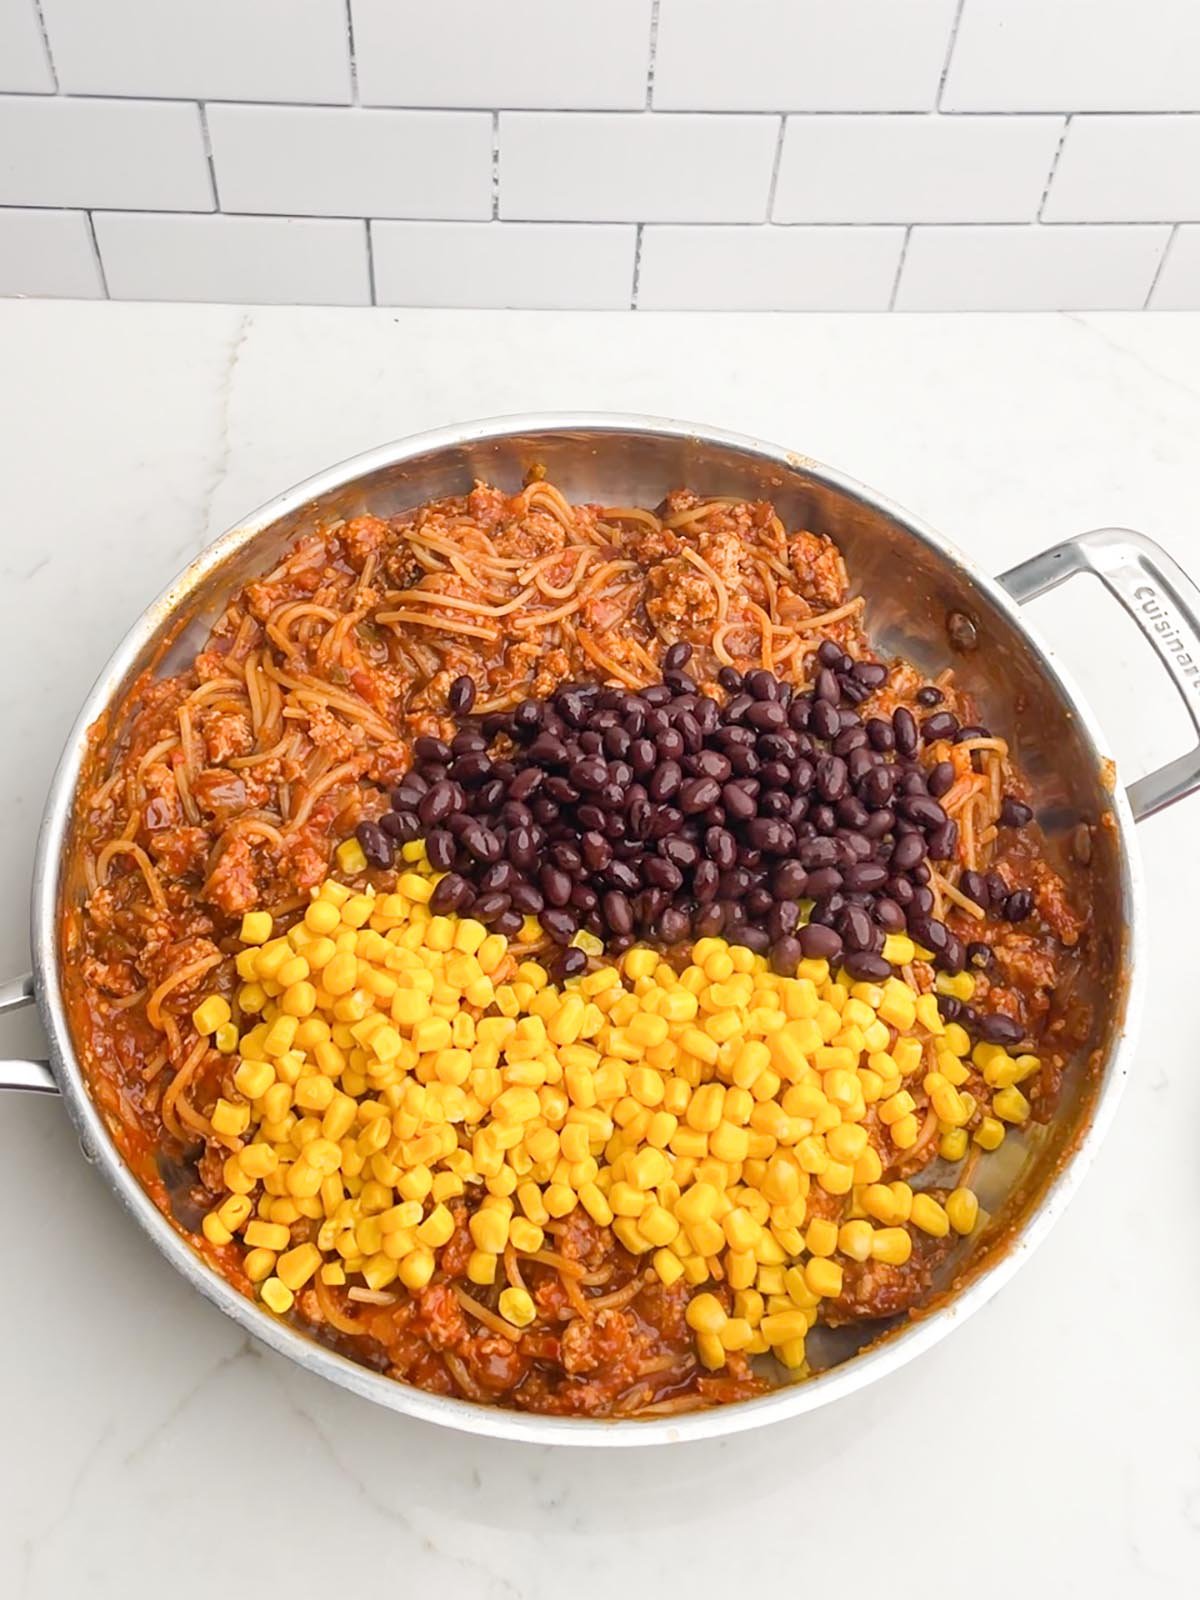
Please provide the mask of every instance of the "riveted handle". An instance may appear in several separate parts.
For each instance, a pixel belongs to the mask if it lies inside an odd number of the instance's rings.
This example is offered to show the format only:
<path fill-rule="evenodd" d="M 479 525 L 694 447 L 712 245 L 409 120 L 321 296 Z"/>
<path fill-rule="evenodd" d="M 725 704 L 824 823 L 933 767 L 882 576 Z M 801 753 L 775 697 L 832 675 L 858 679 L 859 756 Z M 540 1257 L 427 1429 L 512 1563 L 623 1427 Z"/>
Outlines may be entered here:
<path fill-rule="evenodd" d="M 57 1087 L 47 1061 L 18 1059 L 14 1060 L 0 1060 L 0 1088 L 20 1089 L 45 1093 L 58 1093 Z M 0 1015 L 34 1003 L 34 984 L 32 976 L 24 975 L 16 979 L 0 983 Z"/>
<path fill-rule="evenodd" d="M 1134 819 L 1138 821 L 1200 789 L 1200 590 L 1167 552 L 1147 537 L 1130 529 L 1109 528 L 1090 531 L 1052 547 L 1000 575 L 996 581 L 1020 604 L 1083 572 L 1095 575 L 1146 635 L 1177 688 L 1197 732 L 1197 745 L 1189 752 L 1136 781 L 1126 790 Z"/>

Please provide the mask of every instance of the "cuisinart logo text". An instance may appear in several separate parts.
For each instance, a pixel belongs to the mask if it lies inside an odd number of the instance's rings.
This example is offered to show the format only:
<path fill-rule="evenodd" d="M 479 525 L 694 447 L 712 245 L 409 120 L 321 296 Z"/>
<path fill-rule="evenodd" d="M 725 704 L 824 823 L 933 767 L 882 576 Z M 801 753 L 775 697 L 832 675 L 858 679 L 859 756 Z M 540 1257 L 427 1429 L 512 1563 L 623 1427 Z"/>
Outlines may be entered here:
<path fill-rule="evenodd" d="M 1188 681 L 1191 688 L 1200 684 L 1200 665 L 1193 659 L 1171 615 L 1163 606 L 1156 591 L 1150 586 L 1144 585 L 1134 590 L 1134 597 L 1147 620 L 1146 625 L 1147 631 L 1157 636 L 1160 649 L 1175 665 L 1180 676 Z"/>

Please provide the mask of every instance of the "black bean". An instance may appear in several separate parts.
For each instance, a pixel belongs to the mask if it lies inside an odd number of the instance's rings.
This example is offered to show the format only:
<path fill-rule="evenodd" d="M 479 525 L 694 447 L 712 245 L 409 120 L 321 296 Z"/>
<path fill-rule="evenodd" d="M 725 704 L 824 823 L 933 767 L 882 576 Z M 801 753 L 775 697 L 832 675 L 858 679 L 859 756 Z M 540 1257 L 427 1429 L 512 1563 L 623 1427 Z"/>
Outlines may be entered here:
<path fill-rule="evenodd" d="M 509 895 L 498 892 L 479 894 L 472 906 L 472 915 L 489 926 L 505 912 L 509 910 L 511 903 Z"/>
<path fill-rule="evenodd" d="M 479 879 L 477 887 L 481 893 L 497 890 L 511 893 L 512 887 L 520 881 L 518 873 L 509 861 L 499 861 L 485 869 Z"/>
<path fill-rule="evenodd" d="M 542 786 L 545 775 L 539 767 L 527 767 L 518 773 L 509 786 L 508 793 L 511 800 L 525 802 Z"/>
<path fill-rule="evenodd" d="M 547 863 L 540 868 L 538 875 L 539 886 L 549 906 L 554 907 L 562 907 L 568 905 L 572 886 L 571 876 L 561 869 Z"/>
<path fill-rule="evenodd" d="M 799 938 L 792 936 L 785 936 L 775 940 L 771 947 L 770 958 L 773 971 L 782 976 L 794 977 L 800 961 L 803 957 L 803 948 Z"/>
<path fill-rule="evenodd" d="M 850 669 L 850 673 L 855 680 L 873 690 L 882 686 L 887 678 L 887 669 L 881 664 L 863 661 L 857 661 Z"/>
<path fill-rule="evenodd" d="M 671 645 L 665 652 L 662 658 L 662 669 L 664 673 L 678 671 L 686 667 L 692 657 L 693 649 L 692 644 L 681 640 Z"/>
<path fill-rule="evenodd" d="M 562 954 L 558 961 L 557 968 L 558 975 L 563 979 L 568 979 L 580 975 L 586 970 L 588 963 L 587 954 L 577 946 L 569 946 Z"/>
<path fill-rule="evenodd" d="M 817 674 L 814 686 L 814 699 L 818 702 L 824 702 L 836 707 L 840 703 L 842 691 L 834 672 L 829 666 L 823 666 Z"/>
<path fill-rule="evenodd" d="M 810 728 L 822 740 L 831 740 L 837 733 L 840 727 L 840 717 L 835 707 L 825 700 L 814 702 L 810 719 Z"/>
<path fill-rule="evenodd" d="M 894 899 L 885 896 L 876 899 L 873 908 L 873 912 L 876 923 L 886 933 L 902 932 L 906 925 L 903 909 Z"/>
<path fill-rule="evenodd" d="M 673 760 L 666 760 L 656 767 L 648 779 L 647 790 L 650 799 L 656 802 L 664 802 L 670 800 L 679 792 L 682 781 L 682 771 L 679 763 Z"/>
<path fill-rule="evenodd" d="M 902 816 L 927 831 L 940 827 L 947 819 L 946 813 L 937 801 L 925 795 L 915 794 L 906 794 L 898 803 L 897 809 Z"/>
<path fill-rule="evenodd" d="M 724 753 L 714 750 L 703 750 L 690 759 L 691 772 L 698 776 L 711 778 L 722 784 L 732 776 L 732 768 L 729 758 Z"/>
<path fill-rule="evenodd" d="M 573 875 L 578 874 L 583 866 L 583 858 L 581 849 L 569 839 L 564 839 L 554 843 L 550 849 L 549 854 L 552 864 Z"/>
<path fill-rule="evenodd" d="M 871 945 L 874 931 L 870 918 L 864 908 L 850 904 L 838 917 L 837 928 L 841 934 L 845 945 L 851 951 L 866 951 Z"/>
<path fill-rule="evenodd" d="M 947 1023 L 960 1021 L 963 1011 L 963 1002 L 952 996 L 937 993 L 936 1001 L 940 1015 Z"/>
<path fill-rule="evenodd" d="M 915 720 L 909 710 L 902 706 L 893 711 L 892 726 L 896 750 L 903 756 L 910 757 L 916 754 L 920 743 L 920 737 Z"/>
<path fill-rule="evenodd" d="M 967 946 L 966 951 L 967 963 L 974 971 L 985 971 L 991 967 L 993 960 L 993 954 L 990 946 L 982 941 L 971 941 Z"/>
<path fill-rule="evenodd" d="M 989 908 L 991 898 L 984 874 L 968 869 L 962 873 L 958 886 L 963 894 L 986 912 Z"/>
<path fill-rule="evenodd" d="M 891 854 L 890 865 L 892 872 L 909 872 L 924 859 L 926 848 L 924 837 L 919 832 L 905 833 L 897 838 Z"/>
<path fill-rule="evenodd" d="M 721 787 L 713 778 L 701 777 L 685 781 L 679 791 L 679 809 L 686 815 L 694 815 L 707 809 L 721 798 Z"/>
<path fill-rule="evenodd" d="M 1018 889 L 1009 894 L 1003 905 L 1003 917 L 1011 923 L 1018 923 L 1025 920 L 1031 915 L 1033 908 L 1033 895 L 1028 889 Z"/>
<path fill-rule="evenodd" d="M 743 682 L 741 673 L 731 666 L 722 666 L 717 675 L 717 682 L 730 693 L 737 693 L 741 688 Z"/>
<path fill-rule="evenodd" d="M 456 809 L 454 785 L 448 780 L 441 780 L 433 785 L 421 798 L 418 807 L 418 814 L 421 822 L 427 828 L 431 828 L 443 821 Z"/>
<path fill-rule="evenodd" d="M 849 975 L 857 981 L 882 982 L 891 976 L 891 966 L 882 956 L 866 951 L 855 951 L 845 955 L 844 964 Z"/>
<path fill-rule="evenodd" d="M 917 943 L 929 950 L 936 956 L 947 947 L 948 931 L 944 923 L 927 915 L 923 910 L 909 915 L 908 922 L 909 932 Z"/>
<path fill-rule="evenodd" d="M 527 882 L 516 882 L 509 891 L 513 907 L 524 915 L 538 915 L 543 909 L 545 902 L 543 894 L 537 887 Z"/>
<path fill-rule="evenodd" d="M 476 686 L 473 677 L 464 674 L 455 678 L 450 686 L 447 697 L 448 708 L 454 715 L 468 714 L 474 704 L 476 696 Z"/>
<path fill-rule="evenodd" d="M 439 738 L 428 736 L 420 736 L 414 741 L 413 754 L 415 762 L 424 763 L 431 762 L 445 764 L 451 760 L 451 751 L 449 745 Z"/>
<path fill-rule="evenodd" d="M 490 925 L 493 931 L 506 937 L 511 938 L 520 933 L 523 925 L 523 916 L 511 907 L 492 920 Z"/>
<path fill-rule="evenodd" d="M 555 943 L 562 945 L 568 945 L 577 930 L 578 924 L 576 917 L 571 911 L 554 907 L 543 910 L 539 919 L 542 928 Z"/>
<path fill-rule="evenodd" d="M 434 886 L 434 892 L 429 897 L 429 908 L 438 917 L 443 917 L 458 909 L 470 897 L 470 886 L 466 879 L 458 872 L 446 872 L 445 877 L 439 878 Z"/>
<path fill-rule="evenodd" d="M 392 839 L 388 835 L 376 822 L 364 820 L 360 822 L 355 830 L 355 835 L 369 866 L 383 869 L 390 868 L 394 859 L 394 847 Z"/>
<path fill-rule="evenodd" d="M 720 875 L 720 872 L 715 863 L 707 860 L 700 860 L 693 870 L 692 884 L 693 894 L 697 902 L 704 903 L 716 897 Z"/>
<path fill-rule="evenodd" d="M 494 832 L 478 823 L 463 833 L 462 842 L 467 851 L 480 863 L 489 864 L 497 861 L 501 853 L 501 844 Z"/>
<path fill-rule="evenodd" d="M 1032 808 L 1009 795 L 1003 797 L 998 820 L 1001 826 L 1010 827 L 1021 827 L 1027 825 L 1031 820 L 1033 815 Z"/>
<path fill-rule="evenodd" d="M 865 726 L 871 747 L 881 753 L 890 751 L 895 748 L 895 736 L 892 724 L 883 718 L 873 717 L 868 720 Z"/>
<path fill-rule="evenodd" d="M 615 858 L 604 870 L 601 876 L 608 885 L 631 894 L 641 886 L 641 876 L 639 871 L 629 862 Z"/>
<path fill-rule="evenodd" d="M 953 738 L 959 727 L 958 719 L 950 712 L 945 711 L 935 713 L 921 723 L 921 732 L 924 739 L 930 741 Z"/>
<path fill-rule="evenodd" d="M 601 910 L 608 925 L 612 932 L 618 935 L 628 934 L 634 926 L 633 910 L 626 894 L 616 889 L 605 892 L 601 900 Z"/>
<path fill-rule="evenodd" d="M 768 732 L 785 726 L 787 722 L 787 711 L 778 701 L 755 701 L 746 712 L 746 722 L 753 728 L 762 732 Z"/>
<path fill-rule="evenodd" d="M 1003 1013 L 996 1012 L 981 1017 L 978 1026 L 979 1035 L 987 1042 L 1007 1046 L 1019 1044 L 1026 1034 L 1024 1028 L 1011 1017 Z"/>
<path fill-rule="evenodd" d="M 589 913 L 599 905 L 599 894 L 587 884 L 582 882 L 577 882 L 572 888 L 569 904 L 581 913 Z"/>
<path fill-rule="evenodd" d="M 927 839 L 929 859 L 945 861 L 953 859 L 957 846 L 959 829 L 955 819 L 949 819 L 930 832 Z"/>
<path fill-rule="evenodd" d="M 380 819 L 379 825 L 387 835 L 398 843 L 406 843 L 419 837 L 423 831 L 416 815 L 408 810 L 387 812 Z"/>
<path fill-rule="evenodd" d="M 840 936 L 834 929 L 810 922 L 799 932 L 798 939 L 804 958 L 834 961 L 841 955 L 842 941 Z"/>
<path fill-rule="evenodd" d="M 945 947 L 940 953 L 938 966 L 952 975 L 961 972 L 966 964 L 966 947 L 964 942 L 951 931 L 948 935 Z"/>
<path fill-rule="evenodd" d="M 808 873 L 806 896 L 817 899 L 831 894 L 842 887 L 842 872 L 835 867 L 822 867 Z"/>
<path fill-rule="evenodd" d="M 940 799 L 953 786 L 955 779 L 955 773 L 953 765 L 948 761 L 935 763 L 926 776 L 927 791 L 936 798 Z"/>
<path fill-rule="evenodd" d="M 915 698 L 918 704 L 924 707 L 931 707 L 941 704 L 944 698 L 943 691 L 933 685 L 926 685 L 917 691 Z"/>
<path fill-rule="evenodd" d="M 739 926 L 729 934 L 731 942 L 745 947 L 758 954 L 765 954 L 770 946 L 769 937 L 764 930 L 750 926 Z"/>
<path fill-rule="evenodd" d="M 826 800 L 832 802 L 838 800 L 846 791 L 848 784 L 848 776 L 845 762 L 839 755 L 821 756 L 816 763 L 815 778 L 818 793 Z"/>
<path fill-rule="evenodd" d="M 846 867 L 843 874 L 844 887 L 850 890 L 872 892 L 882 888 L 888 877 L 888 869 L 880 863 L 865 860 Z"/>

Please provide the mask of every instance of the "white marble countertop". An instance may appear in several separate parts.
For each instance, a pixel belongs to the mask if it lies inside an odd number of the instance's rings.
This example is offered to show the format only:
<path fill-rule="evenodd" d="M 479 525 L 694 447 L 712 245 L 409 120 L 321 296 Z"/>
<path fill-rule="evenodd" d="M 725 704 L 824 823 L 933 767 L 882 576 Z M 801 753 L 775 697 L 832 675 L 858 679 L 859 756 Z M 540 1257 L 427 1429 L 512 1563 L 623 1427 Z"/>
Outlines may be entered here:
<path fill-rule="evenodd" d="M 1115 1128 L 1064 1222 L 1005 1292 L 952 1338 L 882 1384 L 809 1417 L 754 1435 L 660 1451 L 556 1452 L 455 1436 L 370 1407 L 256 1347 L 179 1280 L 110 1202 L 52 1098 L 8 1095 L 0 1103 L 0 1264 L 6 1289 L 0 1339 L 5 1446 L 0 1455 L 0 1596 L 189 1597 L 281 1584 L 302 1598 L 385 1584 L 463 1599 L 586 1600 L 618 1593 L 708 1600 L 748 1581 L 779 1594 L 1007 1596 L 1017 1592 L 1194 1596 L 1200 1570 L 1200 1239 L 1195 1130 L 1200 1124 L 1195 946 L 1184 911 L 1200 902 L 1199 797 L 1140 829 L 1150 893 L 1152 965 L 1143 1045 Z M 462 418 L 559 407 L 674 413 L 773 439 L 844 468 L 927 517 L 995 572 L 1070 533 L 1111 522 L 1142 528 L 1200 571 L 1200 316 L 819 317 L 329 311 L 1 302 L 0 412 L 5 462 L 0 498 L 0 717 L 9 820 L 0 834 L 0 975 L 27 966 L 25 908 L 34 835 L 52 766 L 79 699 L 124 628 L 188 557 L 240 514 L 311 471 L 385 439 Z M 1091 584 L 1074 583 L 1035 608 L 1101 714 L 1129 779 L 1189 742 L 1183 714 L 1140 639 Z M 0 1054 L 36 1049 L 36 1027 L 26 1016 L 0 1030 Z"/>

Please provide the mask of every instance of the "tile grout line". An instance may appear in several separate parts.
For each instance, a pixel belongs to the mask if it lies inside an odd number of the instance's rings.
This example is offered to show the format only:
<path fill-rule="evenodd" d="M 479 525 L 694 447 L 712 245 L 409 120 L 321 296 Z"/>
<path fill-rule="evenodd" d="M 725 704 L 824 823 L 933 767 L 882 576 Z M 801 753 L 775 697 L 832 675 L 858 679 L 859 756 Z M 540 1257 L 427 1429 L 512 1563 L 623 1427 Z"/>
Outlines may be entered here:
<path fill-rule="evenodd" d="M 648 47 L 648 59 L 646 93 L 644 109 L 648 111 L 653 110 L 653 93 L 656 69 L 656 62 L 661 0 L 652 0 L 651 7 Z"/>
<path fill-rule="evenodd" d="M 882 108 L 808 109 L 784 106 L 661 108 L 654 111 L 655 117 L 666 119 L 735 117 L 761 119 L 783 116 L 801 118 L 917 119 L 935 117 L 941 109 L 935 104 L 925 108 L 898 107 Z M 536 117 L 563 116 L 586 116 L 645 117 L 647 107 L 506 105 L 491 107 L 462 104 L 406 104 L 402 105 L 373 105 L 364 109 L 397 112 L 485 116 L 495 112 L 513 112 Z M 1069 115 L 1087 118 L 1112 117 L 1134 120 L 1165 117 L 1192 120 L 1200 118 L 1200 109 L 1172 110 L 1121 107 L 1097 108 L 1076 112 L 1058 106 L 1033 109 L 963 108 L 939 113 L 949 119 L 1009 119 L 1046 118 Z M 290 109 L 348 111 L 357 101 L 264 99 L 209 96 L 206 103 L 215 105 L 250 106 L 263 110 Z M 182 94 L 71 93 L 59 90 L 56 97 L 62 100 L 160 104 L 187 104 L 192 97 Z M 0 100 L 46 102 L 54 96 L 30 91 L 0 91 Z"/>
<path fill-rule="evenodd" d="M 1180 231 L 1182 224 L 1177 222 L 1173 226 L 1167 240 L 1161 257 L 1148 290 L 1142 307 L 1143 311 L 1150 309 L 1153 295 L 1156 290 L 1170 254 Z"/>
<path fill-rule="evenodd" d="M 920 219 L 914 223 L 892 218 L 859 221 L 816 219 L 803 219 L 796 222 L 701 219 L 652 218 L 650 225 L 750 230 L 768 227 L 782 231 L 804 228 L 825 230 L 898 229 L 920 225 L 952 230 L 1014 228 L 1032 230 L 1039 228 L 1038 220 L 958 221 Z M 6 211 L 130 213 L 147 216 L 213 216 L 216 212 L 169 206 L 92 205 L 38 204 L 0 201 L 0 214 Z M 1087 228 L 1092 230 L 1170 228 L 1181 225 L 1179 219 L 1159 218 L 1048 221 L 1039 225 L 1047 231 Z M 571 230 L 635 225 L 630 218 L 598 219 L 509 218 L 505 225 L 512 228 L 548 226 Z M 220 215 L 259 218 L 299 217 L 303 220 L 361 220 L 360 214 L 344 212 L 315 214 L 284 211 L 221 209 Z M 375 219 L 454 227 L 476 225 L 490 218 L 430 216 L 414 217 L 406 216 Z"/>
<path fill-rule="evenodd" d="M 769 225 L 774 224 L 774 214 L 777 186 L 781 164 L 787 121 L 787 116 L 781 116 L 778 128 L 768 192 L 765 221 Z"/>
<path fill-rule="evenodd" d="M 1064 121 L 1052 160 L 1042 195 L 1033 220 L 1035 225 L 1043 224 L 1043 211 L 1050 195 L 1053 181 L 1073 118 L 1069 113 Z"/>
<path fill-rule="evenodd" d="M 197 102 L 203 142 L 203 146 L 209 173 L 214 209 L 216 213 L 221 213 L 221 207 L 207 114 L 207 104 L 202 101 Z"/>
<path fill-rule="evenodd" d="M 373 231 L 371 219 L 362 219 L 366 233 L 366 247 L 370 303 L 373 307 L 377 305 L 375 269 L 373 251 Z"/>
<path fill-rule="evenodd" d="M 942 99 L 952 60 L 960 24 L 965 6 L 965 0 L 957 0 L 957 7 L 951 27 L 946 53 L 939 81 L 934 110 L 940 114 L 942 107 Z"/>
<path fill-rule="evenodd" d="M 95 258 L 105 299 L 112 299 L 109 291 L 106 272 L 95 229 L 94 216 L 90 210 L 85 213 L 93 251 Z"/>
<path fill-rule="evenodd" d="M 358 74 L 351 0 L 345 0 L 345 7 L 350 76 L 351 98 L 351 104 L 357 106 L 360 102 L 358 79 Z"/>
<path fill-rule="evenodd" d="M 500 217 L 500 111 L 492 111 L 491 181 L 491 219 L 496 222 Z"/>
<path fill-rule="evenodd" d="M 637 223 L 630 304 L 630 311 L 637 311 L 640 283 L 641 258 L 644 228 L 645 224 Z"/>
<path fill-rule="evenodd" d="M 42 0 L 32 0 L 54 86 L 54 94 L 61 95 L 61 90 L 52 51 L 47 27 L 43 13 Z"/>
<path fill-rule="evenodd" d="M 894 280 L 887 308 L 889 312 L 895 311 L 898 293 L 914 225 L 909 223 L 905 228 L 904 237 L 902 241 Z"/>

